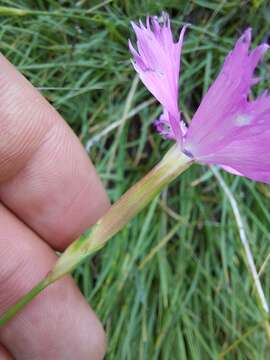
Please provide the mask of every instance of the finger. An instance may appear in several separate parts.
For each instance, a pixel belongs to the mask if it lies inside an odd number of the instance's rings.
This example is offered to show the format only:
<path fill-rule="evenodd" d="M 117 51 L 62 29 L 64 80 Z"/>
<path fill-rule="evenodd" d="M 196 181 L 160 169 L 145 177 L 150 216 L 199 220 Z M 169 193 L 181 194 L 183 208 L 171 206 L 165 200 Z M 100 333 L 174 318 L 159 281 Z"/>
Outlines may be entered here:
<path fill-rule="evenodd" d="M 19 217 L 55 248 L 62 249 L 88 227 L 94 223 L 109 206 L 108 199 L 93 166 L 81 145 L 76 137 L 60 116 L 53 108 L 32 86 L 4 57 L 0 55 L 0 131 L 1 135 L 0 150 L 0 199 Z"/>
<path fill-rule="evenodd" d="M 8 353 L 8 352 L 0 343 L 0 360 L 13 360 L 13 359 L 10 353 Z"/>
<path fill-rule="evenodd" d="M 104 335 L 101 325 L 69 276 L 46 289 L 20 313 L 0 330 L 0 342 L 5 346 L 15 359 L 25 360 L 40 359 L 78 359 L 82 360 L 87 359 L 100 360 L 104 353 L 105 344 Z M 7 308 L 45 276 L 55 261 L 55 255 L 48 245 L 44 242 L 4 207 L 0 204 L 0 315 L 4 312 Z"/>

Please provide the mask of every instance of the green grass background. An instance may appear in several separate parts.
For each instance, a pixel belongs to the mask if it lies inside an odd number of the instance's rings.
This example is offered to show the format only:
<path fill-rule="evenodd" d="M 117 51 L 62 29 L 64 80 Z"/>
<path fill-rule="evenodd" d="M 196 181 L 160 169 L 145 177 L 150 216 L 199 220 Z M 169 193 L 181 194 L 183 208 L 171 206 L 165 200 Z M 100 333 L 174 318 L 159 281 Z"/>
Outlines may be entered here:
<path fill-rule="evenodd" d="M 4 1 L 0 5 L 14 10 L 0 9 L 1 26 L 0 30 L 1 50 L 59 111 L 74 130 L 87 148 L 108 191 L 110 198 L 114 201 L 158 162 L 170 144 L 160 138 L 151 125 L 161 109 L 144 87 L 137 80 L 129 59 L 126 39 L 133 38 L 129 22 L 165 10 L 172 16 L 173 28 L 176 36 L 184 21 L 192 24 L 186 35 L 183 52 L 180 88 L 180 104 L 186 120 L 190 119 L 237 37 L 248 26 L 253 26 L 254 46 L 270 36 L 270 9 L 267 1 L 169 0 L 54 1 L 34 0 Z M 107 359 L 181 359 L 246 359 L 255 360 L 270 358 L 269 348 L 262 325 L 262 317 L 256 301 L 253 284 L 248 273 L 234 217 L 227 199 L 217 180 L 207 167 L 193 166 L 158 197 L 95 256 L 75 271 L 74 276 L 86 298 L 102 320 L 108 335 L 108 348 Z M 221 172 L 222 176 L 235 195 L 241 212 L 258 270 L 264 264 L 261 278 L 266 295 L 269 300 L 270 268 L 268 263 L 270 218 L 269 209 L 270 190 L 267 186 Z M 269 60 L 268 55 L 258 71 L 263 81 L 253 90 L 255 95 L 270 85 Z"/>

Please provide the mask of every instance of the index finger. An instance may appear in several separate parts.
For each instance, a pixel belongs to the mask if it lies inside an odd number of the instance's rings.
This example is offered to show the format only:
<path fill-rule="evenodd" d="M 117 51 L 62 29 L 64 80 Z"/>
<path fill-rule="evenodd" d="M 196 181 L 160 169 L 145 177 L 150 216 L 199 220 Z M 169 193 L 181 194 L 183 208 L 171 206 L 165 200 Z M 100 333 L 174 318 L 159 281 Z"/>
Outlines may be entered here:
<path fill-rule="evenodd" d="M 88 227 L 94 223 L 109 206 L 108 198 L 92 164 L 76 136 L 57 112 L 40 94 L 4 57 L 0 55 L 0 132 L 1 136 L 0 145 L 0 197 L 1 201 L 43 238 L 55 248 L 62 249 Z"/>

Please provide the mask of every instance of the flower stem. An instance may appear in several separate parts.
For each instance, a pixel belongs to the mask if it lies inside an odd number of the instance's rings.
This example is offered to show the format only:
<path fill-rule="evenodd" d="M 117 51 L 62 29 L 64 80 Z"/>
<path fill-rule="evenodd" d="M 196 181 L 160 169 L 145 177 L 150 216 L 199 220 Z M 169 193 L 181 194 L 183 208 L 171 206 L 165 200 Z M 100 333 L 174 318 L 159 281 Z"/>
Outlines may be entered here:
<path fill-rule="evenodd" d="M 34 298 L 44 289 L 49 285 L 48 281 L 45 279 L 39 283 L 29 292 L 24 296 L 15 304 L 4 313 L 0 319 L 0 328 L 4 325 L 10 320 L 23 308 Z"/>
<path fill-rule="evenodd" d="M 87 257 L 103 247 L 108 240 L 120 230 L 139 212 L 166 186 L 176 178 L 192 164 L 193 160 L 181 152 L 178 145 L 174 145 L 165 155 L 161 161 L 142 179 L 127 191 L 92 228 L 88 230 L 79 238 L 72 243 L 64 252 L 48 275 L 28 293 L 23 297 L 4 314 L 0 319 L 0 327 L 16 315 L 18 311 L 22 309 L 38 294 L 49 285 L 70 272 Z"/>

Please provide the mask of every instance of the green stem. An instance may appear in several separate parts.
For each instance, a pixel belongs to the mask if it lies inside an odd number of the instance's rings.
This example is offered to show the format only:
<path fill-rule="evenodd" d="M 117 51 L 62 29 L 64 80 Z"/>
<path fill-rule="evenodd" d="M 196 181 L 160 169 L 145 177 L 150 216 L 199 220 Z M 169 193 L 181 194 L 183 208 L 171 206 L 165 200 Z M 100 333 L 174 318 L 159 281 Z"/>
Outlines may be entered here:
<path fill-rule="evenodd" d="M 10 320 L 22 309 L 33 299 L 44 289 L 45 289 L 49 284 L 46 278 L 36 285 L 33 289 L 20 299 L 17 303 L 7 310 L 4 314 L 0 319 L 0 328 L 4 325 Z"/>
<path fill-rule="evenodd" d="M 107 241 L 120 230 L 139 212 L 166 186 L 176 178 L 192 164 L 193 160 L 183 154 L 177 145 L 174 145 L 165 155 L 161 161 L 142 179 L 127 191 L 108 211 L 94 226 L 69 246 L 58 260 L 53 268 L 44 280 L 42 281 L 27 294 L 16 304 L 11 307 L 0 319 L 0 327 L 2 326 L 35 297 L 40 292 L 46 287 L 60 278 L 69 273 L 82 261 L 88 256 L 104 246 Z"/>

